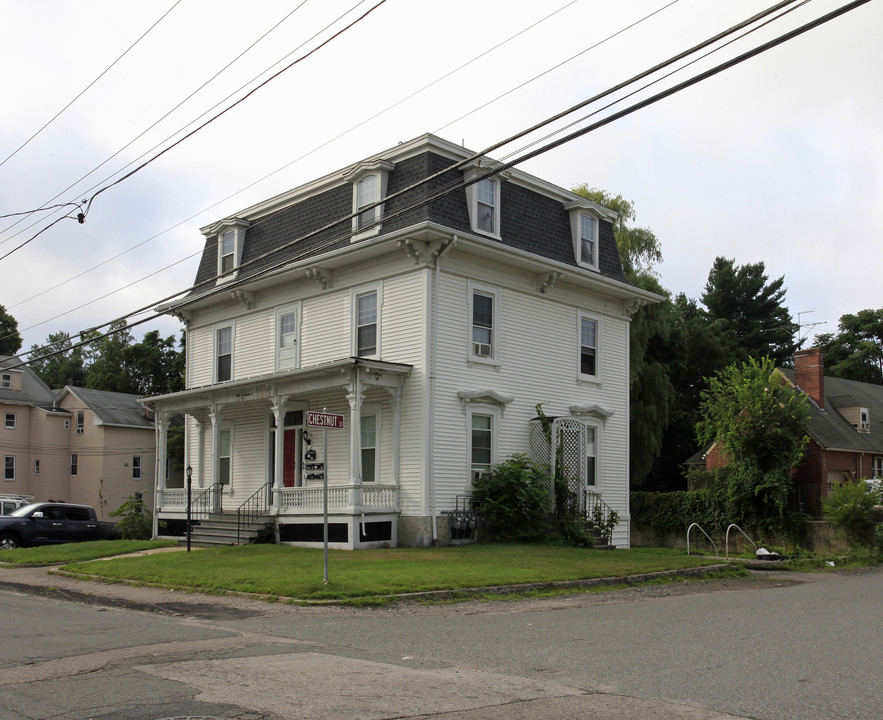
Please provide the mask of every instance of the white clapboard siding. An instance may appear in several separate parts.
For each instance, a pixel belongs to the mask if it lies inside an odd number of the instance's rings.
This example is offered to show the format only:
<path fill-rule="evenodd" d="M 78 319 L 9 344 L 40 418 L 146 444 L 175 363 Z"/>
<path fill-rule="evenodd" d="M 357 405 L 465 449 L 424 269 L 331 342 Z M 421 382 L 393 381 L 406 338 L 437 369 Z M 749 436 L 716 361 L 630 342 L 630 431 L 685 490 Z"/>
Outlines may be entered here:
<path fill-rule="evenodd" d="M 330 291 L 326 294 L 310 298 L 303 302 L 301 324 L 301 367 L 306 367 L 351 356 L 351 326 L 350 293 L 347 288 Z"/>
<path fill-rule="evenodd" d="M 275 317 L 273 307 L 246 314 L 237 318 L 235 329 L 234 350 L 234 365 L 235 379 L 239 380 L 266 374 L 273 372 L 275 364 Z"/>
<path fill-rule="evenodd" d="M 187 358 L 188 364 L 187 387 L 198 387 L 211 384 L 213 380 L 213 337 L 211 325 L 201 327 L 191 327 L 187 334 Z"/>

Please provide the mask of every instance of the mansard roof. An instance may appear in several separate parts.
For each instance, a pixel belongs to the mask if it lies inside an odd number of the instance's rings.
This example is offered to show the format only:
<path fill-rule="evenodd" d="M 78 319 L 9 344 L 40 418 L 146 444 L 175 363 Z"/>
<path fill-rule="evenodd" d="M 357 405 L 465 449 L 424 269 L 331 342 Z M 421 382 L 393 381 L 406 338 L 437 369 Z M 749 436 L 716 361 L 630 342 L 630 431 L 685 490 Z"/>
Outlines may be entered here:
<path fill-rule="evenodd" d="M 429 177 L 433 179 L 385 202 L 382 227 L 372 241 L 426 224 L 446 229 L 462 238 L 476 237 L 470 225 L 466 191 L 460 184 L 466 171 L 460 166 L 475 153 L 431 135 L 425 135 L 247 209 L 234 216 L 202 228 L 206 241 L 195 282 L 211 288 L 217 272 L 217 231 L 238 221 L 245 232 L 238 279 L 245 279 L 274 267 L 316 257 L 359 244 L 352 241 L 353 188 L 349 178 L 365 164 L 382 164 L 388 173 L 387 198 Z M 593 271 L 580 267 L 575 260 L 568 207 L 580 206 L 593 208 L 599 217 L 599 274 L 607 279 L 626 283 L 614 238 L 612 221 L 617 215 L 570 192 L 516 169 L 511 169 L 497 176 L 501 181 L 499 245 L 540 256 L 591 275 Z M 480 167 L 493 166 L 493 161 L 481 158 Z M 453 192 L 439 196 L 439 191 L 456 186 Z"/>

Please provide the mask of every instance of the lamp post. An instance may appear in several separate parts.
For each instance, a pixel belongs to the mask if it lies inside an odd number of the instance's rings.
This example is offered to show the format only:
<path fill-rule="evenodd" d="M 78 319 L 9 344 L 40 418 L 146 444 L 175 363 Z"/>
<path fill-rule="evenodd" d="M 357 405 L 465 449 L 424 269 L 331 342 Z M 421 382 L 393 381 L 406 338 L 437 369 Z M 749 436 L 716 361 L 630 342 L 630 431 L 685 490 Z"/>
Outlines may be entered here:
<path fill-rule="evenodd" d="M 186 518 L 187 526 L 186 530 L 187 552 L 190 552 L 191 548 L 191 503 L 192 481 L 192 468 L 189 464 L 186 469 L 187 489 L 187 511 Z"/>

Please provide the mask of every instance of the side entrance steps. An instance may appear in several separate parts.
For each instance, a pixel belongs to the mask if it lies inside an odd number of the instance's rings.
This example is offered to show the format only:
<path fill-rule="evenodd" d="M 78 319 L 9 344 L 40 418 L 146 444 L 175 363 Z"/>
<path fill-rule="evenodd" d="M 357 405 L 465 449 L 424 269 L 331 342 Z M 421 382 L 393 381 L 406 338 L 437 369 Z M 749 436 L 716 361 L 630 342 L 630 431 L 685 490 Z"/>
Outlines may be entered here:
<path fill-rule="evenodd" d="M 605 538 L 601 529 L 595 526 L 591 519 L 587 518 L 585 522 L 585 532 L 595 539 L 595 543 L 592 549 L 599 550 L 615 550 L 615 545 L 609 543 Z"/>
<path fill-rule="evenodd" d="M 253 522 L 243 523 L 242 529 L 238 530 L 238 521 L 236 513 L 210 513 L 208 518 L 193 522 L 191 533 L 191 545 L 198 547 L 213 547 L 228 546 L 253 543 L 264 529 L 266 520 L 260 518 Z M 186 544 L 186 538 L 179 540 L 179 544 Z"/>

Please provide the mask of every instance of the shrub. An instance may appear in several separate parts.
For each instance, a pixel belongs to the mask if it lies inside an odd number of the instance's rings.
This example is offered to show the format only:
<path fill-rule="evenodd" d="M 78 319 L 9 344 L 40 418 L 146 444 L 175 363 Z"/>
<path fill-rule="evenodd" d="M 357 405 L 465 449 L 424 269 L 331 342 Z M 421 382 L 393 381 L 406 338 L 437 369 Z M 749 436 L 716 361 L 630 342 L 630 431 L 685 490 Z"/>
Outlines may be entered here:
<path fill-rule="evenodd" d="M 496 539 L 505 542 L 533 542 L 544 538 L 551 530 L 551 503 L 549 477 L 547 470 L 522 454 L 517 454 L 493 467 L 492 472 L 483 475 L 474 485 L 475 494 L 483 500 L 482 513 Z"/>
<path fill-rule="evenodd" d="M 146 508 L 142 498 L 134 495 L 128 497 L 120 507 L 108 515 L 121 518 L 116 524 L 116 530 L 121 539 L 147 540 L 152 538 L 152 513 Z"/>
<path fill-rule="evenodd" d="M 856 546 L 861 544 L 863 528 L 868 521 L 874 506 L 879 499 L 878 493 L 869 489 L 864 481 L 857 482 L 845 482 L 839 486 L 834 488 L 830 495 L 823 499 L 823 512 L 830 523 L 843 532 L 850 545 Z"/>

